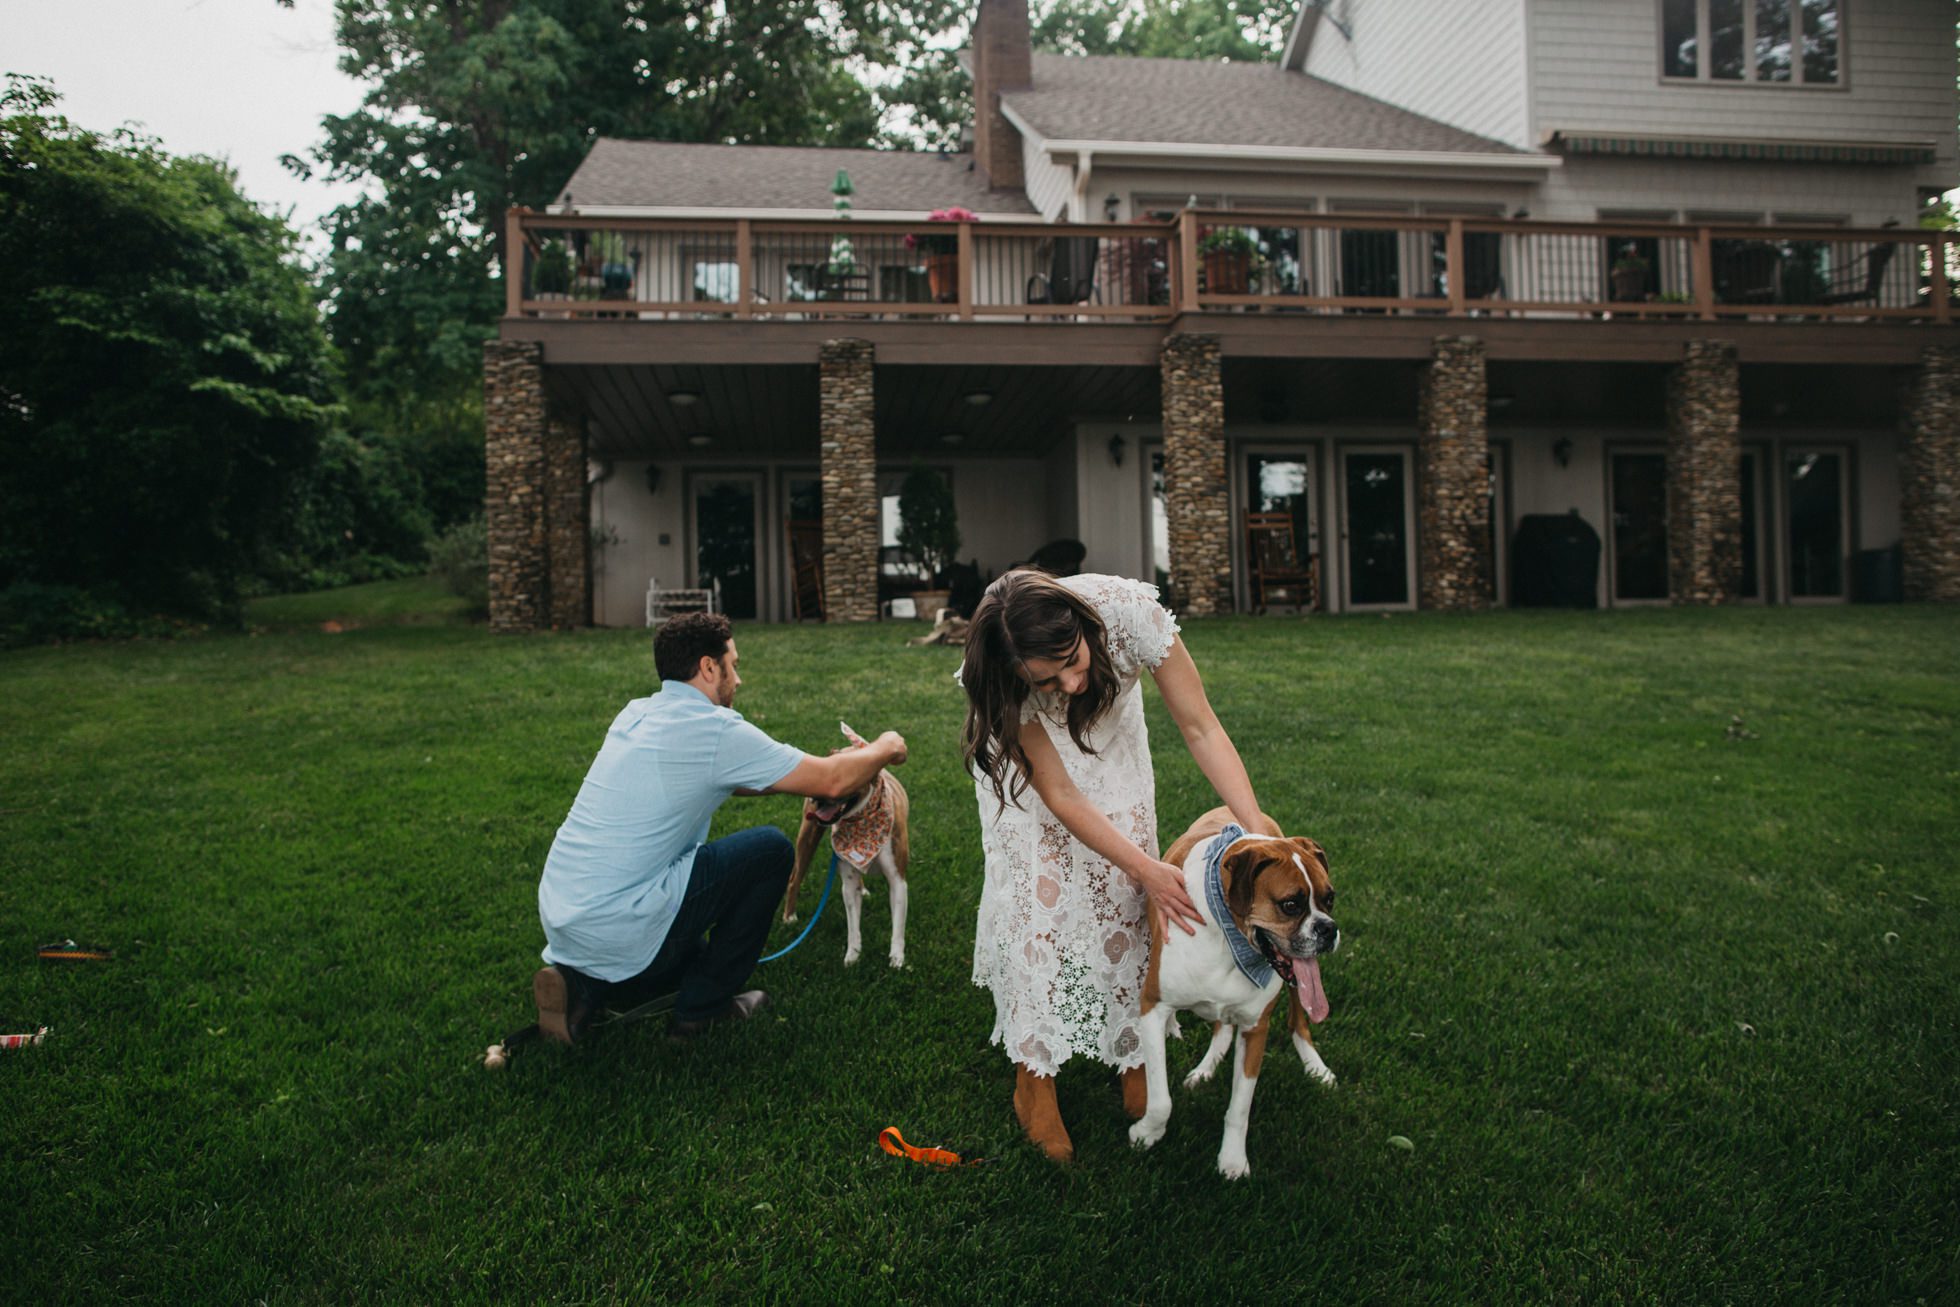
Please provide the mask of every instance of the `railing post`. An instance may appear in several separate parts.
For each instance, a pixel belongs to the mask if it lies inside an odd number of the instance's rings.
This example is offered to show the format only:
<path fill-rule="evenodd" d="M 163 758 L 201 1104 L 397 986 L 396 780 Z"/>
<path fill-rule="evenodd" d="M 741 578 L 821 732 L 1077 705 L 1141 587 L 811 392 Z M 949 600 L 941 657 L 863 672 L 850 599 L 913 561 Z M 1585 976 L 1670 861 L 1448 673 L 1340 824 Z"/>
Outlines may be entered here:
<path fill-rule="evenodd" d="M 1696 229 L 1695 242 L 1692 249 L 1692 273 L 1695 289 L 1695 299 L 1697 315 L 1701 320 L 1710 321 L 1714 319 L 1714 289 L 1712 283 L 1712 252 L 1709 227 L 1703 226 Z"/>
<path fill-rule="evenodd" d="M 974 297 L 973 291 L 976 269 L 972 224 L 963 220 L 958 226 L 957 266 L 958 294 L 957 316 L 961 320 L 972 320 Z"/>
<path fill-rule="evenodd" d="M 1944 324 L 1951 320 L 1948 283 L 1946 273 L 1946 253 L 1948 237 L 1944 230 L 1933 233 L 1931 272 L 1931 288 L 1935 321 Z"/>
<path fill-rule="evenodd" d="M 507 210 L 506 221 L 505 254 L 503 271 L 506 291 L 506 317 L 520 317 L 524 295 L 526 275 L 526 247 L 524 243 L 522 216 L 525 211 L 520 206 Z"/>
<path fill-rule="evenodd" d="M 1195 312 L 1198 307 L 1197 225 L 1195 212 L 1187 207 L 1179 212 L 1179 236 L 1178 301 L 1175 312 Z"/>
<path fill-rule="evenodd" d="M 745 217 L 736 221 L 736 232 L 738 281 L 736 317 L 745 318 L 753 315 L 753 250 L 751 221 Z"/>
<path fill-rule="evenodd" d="M 1467 297 L 1464 261 L 1464 241 L 1463 222 L 1461 218 L 1451 218 L 1449 224 L 1446 239 L 1446 276 L 1448 281 L 1449 313 L 1453 316 L 1464 316 L 1467 312 Z"/>

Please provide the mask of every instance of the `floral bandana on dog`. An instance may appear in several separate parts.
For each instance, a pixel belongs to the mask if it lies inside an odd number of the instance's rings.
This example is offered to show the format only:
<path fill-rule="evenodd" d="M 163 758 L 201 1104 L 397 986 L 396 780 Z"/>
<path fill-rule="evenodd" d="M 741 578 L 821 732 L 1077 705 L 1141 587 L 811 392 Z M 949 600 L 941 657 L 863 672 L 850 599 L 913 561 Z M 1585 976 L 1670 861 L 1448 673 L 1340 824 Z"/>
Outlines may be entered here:
<path fill-rule="evenodd" d="M 874 780 L 875 791 L 863 809 L 849 817 L 841 819 L 829 829 L 833 853 L 861 870 L 870 864 L 892 835 L 895 815 L 888 778 L 881 771 Z M 853 747 L 865 747 L 867 742 L 846 724 L 840 721 L 840 728 Z"/>

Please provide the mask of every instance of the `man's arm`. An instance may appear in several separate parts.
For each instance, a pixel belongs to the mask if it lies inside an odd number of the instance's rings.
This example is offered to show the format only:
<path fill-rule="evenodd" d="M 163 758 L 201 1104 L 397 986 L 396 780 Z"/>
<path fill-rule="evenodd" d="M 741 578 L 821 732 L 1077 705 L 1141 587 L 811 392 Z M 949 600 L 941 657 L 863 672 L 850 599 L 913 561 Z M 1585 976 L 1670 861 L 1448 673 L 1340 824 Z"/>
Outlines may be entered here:
<path fill-rule="evenodd" d="M 769 788 L 769 793 L 785 793 L 824 799 L 840 798 L 861 789 L 882 767 L 902 764 L 908 755 L 906 745 L 899 733 L 888 731 L 864 747 L 850 749 L 823 757 L 808 756 L 788 774 Z"/>

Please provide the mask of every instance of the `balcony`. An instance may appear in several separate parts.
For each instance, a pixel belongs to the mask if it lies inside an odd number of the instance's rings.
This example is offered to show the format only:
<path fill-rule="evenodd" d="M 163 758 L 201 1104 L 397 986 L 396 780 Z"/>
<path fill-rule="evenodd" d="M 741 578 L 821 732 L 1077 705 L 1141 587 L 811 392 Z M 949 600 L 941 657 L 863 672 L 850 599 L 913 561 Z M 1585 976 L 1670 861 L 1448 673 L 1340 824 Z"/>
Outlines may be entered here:
<path fill-rule="evenodd" d="M 1920 229 L 1575 223 L 1493 219 L 1185 210 L 1171 220 L 1122 224 L 923 223 L 578 217 L 517 211 L 509 216 L 507 234 L 517 275 L 507 278 L 507 318 L 632 321 L 1164 323 L 1189 313 L 1536 321 L 1950 323 L 1952 235 Z"/>

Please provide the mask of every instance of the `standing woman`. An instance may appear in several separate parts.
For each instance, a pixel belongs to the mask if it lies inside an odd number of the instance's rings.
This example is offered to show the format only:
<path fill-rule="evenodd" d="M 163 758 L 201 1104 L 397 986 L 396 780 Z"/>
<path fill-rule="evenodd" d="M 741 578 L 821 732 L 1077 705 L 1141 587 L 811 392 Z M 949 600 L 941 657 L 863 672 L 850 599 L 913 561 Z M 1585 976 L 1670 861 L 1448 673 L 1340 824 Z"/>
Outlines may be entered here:
<path fill-rule="evenodd" d="M 976 782 L 986 863 L 977 927 L 973 981 L 992 990 L 997 1010 L 992 1042 L 1004 1045 L 1016 1067 L 1015 1112 L 1028 1137 L 1056 1161 L 1071 1160 L 1074 1149 L 1058 1112 L 1053 1076 L 1072 1055 L 1084 1054 L 1120 1069 L 1125 1109 L 1135 1118 L 1145 1109 L 1139 1005 L 1149 954 L 1146 896 L 1155 897 L 1172 923 L 1189 933 L 1202 919 L 1184 889 L 1182 869 L 1160 860 L 1152 768 L 1138 679 L 1150 671 L 1192 755 L 1240 826 L 1261 829 L 1262 815 L 1241 759 L 1209 705 L 1197 670 L 1152 585 L 1102 574 L 1058 579 L 1037 570 L 1014 570 L 993 581 L 972 617 L 960 678 L 968 700 L 963 753 Z"/>

